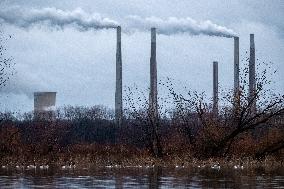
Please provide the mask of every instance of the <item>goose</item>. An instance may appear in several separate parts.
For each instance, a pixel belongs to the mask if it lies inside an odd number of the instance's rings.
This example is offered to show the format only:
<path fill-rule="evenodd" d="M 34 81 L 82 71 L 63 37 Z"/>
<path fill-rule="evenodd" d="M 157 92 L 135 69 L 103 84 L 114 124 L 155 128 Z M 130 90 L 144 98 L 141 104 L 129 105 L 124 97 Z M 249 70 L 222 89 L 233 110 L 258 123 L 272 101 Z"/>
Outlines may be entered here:
<path fill-rule="evenodd" d="M 219 163 L 212 165 L 211 168 L 217 170 L 219 170 L 221 167 Z"/>
<path fill-rule="evenodd" d="M 49 167 L 49 165 L 40 165 L 39 168 L 42 169 L 48 169 Z"/>
<path fill-rule="evenodd" d="M 68 166 L 69 169 L 74 169 L 76 167 L 74 162 L 70 162 Z"/>
<path fill-rule="evenodd" d="M 234 165 L 234 169 L 243 169 L 244 168 L 243 163 L 238 164 L 240 165 Z"/>
<path fill-rule="evenodd" d="M 73 162 L 70 163 L 66 165 L 62 165 L 61 168 L 64 169 L 70 169 L 75 168 L 75 163 L 71 163 Z"/>
<path fill-rule="evenodd" d="M 204 163 L 203 164 L 196 166 L 199 168 L 205 168 L 206 166 Z"/>
<path fill-rule="evenodd" d="M 36 169 L 36 165 L 34 164 L 32 165 L 28 165 L 27 168 L 30 169 Z"/>

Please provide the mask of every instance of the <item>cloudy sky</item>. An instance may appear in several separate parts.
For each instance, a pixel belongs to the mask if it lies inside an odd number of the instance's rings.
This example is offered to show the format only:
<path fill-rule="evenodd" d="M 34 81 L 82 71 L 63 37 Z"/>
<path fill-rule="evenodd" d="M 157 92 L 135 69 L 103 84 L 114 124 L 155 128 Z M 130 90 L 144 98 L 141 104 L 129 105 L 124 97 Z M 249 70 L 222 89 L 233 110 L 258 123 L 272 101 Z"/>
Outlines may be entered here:
<path fill-rule="evenodd" d="M 192 90 L 205 91 L 210 97 L 212 92 L 212 62 L 216 60 L 219 64 L 219 70 L 220 86 L 225 89 L 231 89 L 233 85 L 233 38 L 215 36 L 220 32 L 237 34 L 240 38 L 240 60 L 247 58 L 246 52 L 249 48 L 249 33 L 255 33 L 256 55 L 260 62 L 273 62 L 273 68 L 279 71 L 270 77 L 275 83 L 270 87 L 279 93 L 284 94 L 284 21 L 284 1 L 280 0 L 271 1 L 267 0 L 233 0 L 229 1 L 213 0 L 201 0 L 197 1 L 189 0 L 157 0 L 153 1 L 139 0 L 59 0 L 1 0 L 0 7 L 0 20 L 2 29 L 6 35 L 13 36 L 7 43 L 7 55 L 13 57 L 16 72 L 6 87 L 2 88 L 0 98 L 1 110 L 14 110 L 29 111 L 33 109 L 33 91 L 57 91 L 57 106 L 70 105 L 82 105 L 90 106 L 99 104 L 113 108 L 114 104 L 115 76 L 115 64 L 116 34 L 114 29 L 85 29 L 94 22 L 85 21 L 81 27 L 77 27 L 72 24 L 62 27 L 54 27 L 49 23 L 29 23 L 35 20 L 22 16 L 43 10 L 54 10 L 71 13 L 78 10 L 85 14 L 79 14 L 83 19 L 89 15 L 96 15 L 95 23 L 99 22 L 107 25 L 118 24 L 125 26 L 125 31 L 122 35 L 123 75 L 123 83 L 124 87 L 137 85 L 141 91 L 147 91 L 149 80 L 150 34 L 147 27 L 154 22 L 147 23 L 143 21 L 155 18 L 157 22 L 166 21 L 160 25 L 163 32 L 157 36 L 157 47 L 158 79 L 163 81 L 168 77 L 172 78 L 176 88 L 182 92 L 184 86 Z M 176 29 L 181 26 L 174 21 L 170 23 L 166 22 L 171 16 L 183 23 L 181 32 L 173 32 L 172 27 Z M 204 30 L 211 29 L 210 36 L 205 31 L 199 35 L 200 29 L 191 24 L 196 21 Z M 166 90 L 160 86 L 158 95 L 162 96 L 166 94 Z M 138 30 L 129 30 L 130 26 Z M 265 68 L 261 64 L 260 69 Z"/>

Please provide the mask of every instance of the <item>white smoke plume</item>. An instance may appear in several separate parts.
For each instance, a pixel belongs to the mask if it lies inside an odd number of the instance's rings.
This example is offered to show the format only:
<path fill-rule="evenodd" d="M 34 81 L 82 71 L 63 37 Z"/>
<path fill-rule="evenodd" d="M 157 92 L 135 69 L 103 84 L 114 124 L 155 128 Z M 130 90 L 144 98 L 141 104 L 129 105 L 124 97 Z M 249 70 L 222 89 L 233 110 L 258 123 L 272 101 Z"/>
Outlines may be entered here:
<path fill-rule="evenodd" d="M 182 18 L 170 17 L 167 19 L 163 19 L 155 17 L 150 17 L 144 18 L 137 16 L 128 16 L 127 18 L 129 27 L 132 28 L 139 30 L 147 30 L 151 27 L 155 27 L 157 28 L 157 32 L 162 34 L 169 35 L 180 33 L 188 33 L 192 35 L 200 35 L 200 34 L 212 36 L 227 37 L 233 37 L 237 35 L 234 31 L 223 26 L 218 25 L 213 23 L 209 20 L 203 21 L 197 21 L 189 17 L 185 18 Z"/>
<path fill-rule="evenodd" d="M 68 25 L 74 25 L 83 30 L 94 29 L 101 29 L 114 28 L 119 24 L 115 21 L 108 18 L 104 18 L 99 14 L 89 14 L 85 12 L 80 8 L 78 8 L 72 11 L 66 11 L 54 8 L 32 9 L 25 9 L 18 7 L 9 7 L 11 8 L 1 9 L 0 12 L 0 18 L 5 22 L 19 27 L 28 28 L 35 25 L 44 23 L 54 27 L 58 27 L 63 28 Z"/>
<path fill-rule="evenodd" d="M 19 27 L 28 28 L 38 24 L 47 24 L 53 27 L 63 28 L 68 25 L 73 25 L 82 30 L 116 28 L 119 24 L 118 22 L 109 18 L 105 18 L 100 15 L 95 13 L 91 14 L 87 13 L 80 8 L 78 8 L 72 11 L 66 11 L 54 8 L 32 9 L 23 9 L 19 7 L 12 7 L 0 10 L 0 18 L 5 22 Z M 163 19 L 155 17 L 148 17 L 144 18 L 137 16 L 129 16 L 124 20 L 127 21 L 121 25 L 126 29 L 124 30 L 133 30 L 148 31 L 152 27 L 156 27 L 158 33 L 168 35 L 183 33 L 187 33 L 193 35 L 200 35 L 200 34 L 212 36 L 227 37 L 233 37 L 237 34 L 232 30 L 227 28 L 213 23 L 209 20 L 203 21 L 197 21 L 191 18 L 181 18 L 171 17 L 167 19 Z"/>

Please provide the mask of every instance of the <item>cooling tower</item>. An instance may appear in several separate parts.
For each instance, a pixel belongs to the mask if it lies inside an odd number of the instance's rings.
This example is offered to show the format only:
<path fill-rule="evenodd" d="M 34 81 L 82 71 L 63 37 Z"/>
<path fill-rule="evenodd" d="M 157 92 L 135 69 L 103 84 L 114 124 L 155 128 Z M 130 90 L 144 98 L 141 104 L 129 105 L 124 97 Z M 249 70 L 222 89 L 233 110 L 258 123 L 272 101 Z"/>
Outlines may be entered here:
<path fill-rule="evenodd" d="M 35 119 L 53 119 L 55 116 L 54 112 L 55 108 L 56 100 L 56 92 L 35 92 L 34 95 L 34 109 Z"/>

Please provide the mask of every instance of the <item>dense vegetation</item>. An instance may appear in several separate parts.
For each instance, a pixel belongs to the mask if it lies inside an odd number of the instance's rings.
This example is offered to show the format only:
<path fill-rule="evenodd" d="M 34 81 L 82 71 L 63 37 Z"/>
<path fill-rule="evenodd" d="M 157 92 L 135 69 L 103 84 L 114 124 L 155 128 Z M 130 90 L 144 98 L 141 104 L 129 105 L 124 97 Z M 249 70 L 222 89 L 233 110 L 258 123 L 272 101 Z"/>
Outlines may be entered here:
<path fill-rule="evenodd" d="M 231 159 L 248 157 L 254 159 L 260 159 L 270 155 L 280 159 L 283 158 L 284 138 L 284 127 L 283 106 L 282 102 L 258 111 L 254 116 L 235 116 L 232 110 L 228 109 L 220 110 L 218 117 L 210 112 L 210 106 L 196 99 L 186 99 L 180 96 L 175 96 L 177 105 L 176 109 L 168 112 L 167 117 L 159 117 L 157 134 L 153 129 L 151 118 L 146 109 L 133 110 L 128 112 L 121 127 L 117 126 L 113 118 L 113 113 L 105 108 L 97 106 L 92 108 L 76 107 L 66 107 L 53 112 L 52 119 L 34 119 L 32 113 L 16 117 L 9 113 L 1 114 L 0 135 L 0 161 L 10 161 L 29 162 L 43 159 L 48 162 L 65 161 L 77 157 L 90 157 L 94 160 L 100 159 L 105 164 L 109 163 L 110 159 L 116 159 L 121 161 L 133 158 L 156 158 L 162 160 L 180 159 L 180 161 L 190 161 L 194 159 L 222 158 Z M 250 110 L 247 106 L 245 110 L 240 108 L 240 112 Z M 193 105 L 197 105 L 197 111 L 193 111 Z M 156 148 L 160 148 L 159 155 Z"/>
<path fill-rule="evenodd" d="M 204 93 L 190 92 L 186 95 L 179 94 L 174 88 L 170 80 L 161 84 L 168 89 L 171 100 L 171 106 L 164 106 L 164 102 L 159 102 L 159 116 L 153 116 L 147 98 L 137 97 L 137 89 L 130 88 L 126 93 L 124 101 L 125 105 L 123 124 L 120 126 L 116 125 L 112 110 L 98 106 L 90 108 L 82 107 L 65 107 L 49 113 L 44 119 L 36 119 L 33 113 L 27 113 L 23 115 L 18 115 L 14 113 L 0 113 L 0 163 L 43 161 L 47 163 L 65 162 L 78 157 L 82 162 L 85 157 L 94 162 L 107 164 L 113 161 L 126 161 L 132 159 L 148 160 L 153 159 L 160 161 L 169 161 L 178 159 L 182 162 L 188 162 L 194 159 L 205 160 L 212 158 L 219 158 L 228 160 L 238 158 L 260 159 L 270 156 L 283 160 L 284 136 L 284 95 L 276 94 L 269 89 L 271 83 L 266 76 L 268 71 L 262 70 L 257 79 L 256 90 L 252 96 L 247 91 L 247 80 L 248 70 L 244 68 L 241 78 L 240 88 L 232 92 L 227 91 L 220 95 L 218 112 L 213 111 L 211 99 L 206 97 Z M 5 49 L 3 45 L 6 40 L 1 32 L 0 59 L 0 89 L 3 89 L 13 72 L 13 63 L 11 58 L 5 58 Z M 252 107 L 257 100 L 256 110 Z M 169 111 L 168 107 L 172 107 Z"/>

